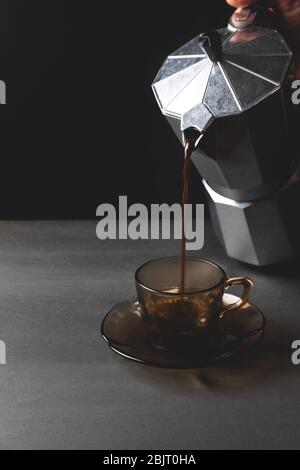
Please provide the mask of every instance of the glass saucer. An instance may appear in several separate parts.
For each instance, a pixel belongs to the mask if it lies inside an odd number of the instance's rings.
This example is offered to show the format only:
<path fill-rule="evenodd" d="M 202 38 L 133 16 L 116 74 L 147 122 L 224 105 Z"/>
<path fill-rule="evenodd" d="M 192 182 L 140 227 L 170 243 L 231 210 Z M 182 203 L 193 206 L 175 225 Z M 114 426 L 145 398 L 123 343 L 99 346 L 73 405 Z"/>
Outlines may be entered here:
<path fill-rule="evenodd" d="M 182 351 L 169 351 L 155 345 L 148 328 L 141 316 L 133 301 L 124 301 L 113 307 L 104 319 L 101 328 L 101 335 L 112 351 L 125 358 L 144 364 L 156 367 L 173 368 L 196 368 L 203 367 L 218 361 L 237 355 L 254 346 L 263 336 L 265 328 L 265 318 L 261 311 L 252 303 L 248 303 L 239 309 L 230 311 L 223 319 L 217 322 L 217 334 L 213 336 L 219 340 L 213 342 L 213 347 L 204 350 L 201 345 L 193 347 L 191 353 L 186 354 Z M 224 299 L 225 304 L 235 303 L 239 298 L 230 294 L 225 294 Z"/>

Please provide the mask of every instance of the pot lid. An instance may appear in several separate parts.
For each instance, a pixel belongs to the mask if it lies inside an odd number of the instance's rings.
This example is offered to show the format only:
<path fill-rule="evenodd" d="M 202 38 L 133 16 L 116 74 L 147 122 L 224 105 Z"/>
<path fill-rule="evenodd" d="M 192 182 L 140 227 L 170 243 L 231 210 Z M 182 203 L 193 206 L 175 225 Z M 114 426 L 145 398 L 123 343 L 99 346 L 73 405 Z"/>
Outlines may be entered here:
<path fill-rule="evenodd" d="M 239 114 L 247 110 L 280 89 L 293 57 L 292 52 L 281 35 L 277 31 L 260 27 L 252 26 L 242 30 L 233 31 L 228 28 L 201 34 L 176 51 L 167 58 L 160 70 L 152 86 L 155 96 L 164 115 L 182 119 L 188 111 L 193 110 L 193 115 L 205 111 L 206 116 L 197 127 L 206 127 L 213 118 Z"/>

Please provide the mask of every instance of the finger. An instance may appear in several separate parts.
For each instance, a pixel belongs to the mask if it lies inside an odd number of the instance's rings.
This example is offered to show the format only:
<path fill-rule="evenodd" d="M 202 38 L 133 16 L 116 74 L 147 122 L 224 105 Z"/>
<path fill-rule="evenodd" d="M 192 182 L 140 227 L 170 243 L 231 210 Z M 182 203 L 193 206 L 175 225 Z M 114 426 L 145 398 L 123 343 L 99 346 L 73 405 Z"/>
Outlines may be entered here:
<path fill-rule="evenodd" d="M 255 4 L 253 3 L 257 3 L 257 0 L 227 0 L 227 3 L 231 6 L 237 8 L 243 8 Z"/>

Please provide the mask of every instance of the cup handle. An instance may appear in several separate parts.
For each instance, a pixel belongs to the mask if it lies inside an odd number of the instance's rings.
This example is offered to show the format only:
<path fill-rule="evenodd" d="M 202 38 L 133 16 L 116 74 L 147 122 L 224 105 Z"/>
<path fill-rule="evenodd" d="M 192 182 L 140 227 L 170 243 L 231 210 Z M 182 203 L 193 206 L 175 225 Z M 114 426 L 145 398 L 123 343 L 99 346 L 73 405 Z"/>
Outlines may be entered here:
<path fill-rule="evenodd" d="M 244 286 L 244 290 L 242 295 L 240 299 L 236 302 L 224 308 L 224 309 L 220 316 L 221 320 L 227 313 L 227 312 L 241 308 L 244 305 L 249 301 L 250 294 L 254 285 L 253 281 L 250 278 L 246 277 L 234 277 L 236 278 L 231 278 L 226 281 L 224 286 L 226 291 L 231 287 L 233 286 L 240 285 Z"/>

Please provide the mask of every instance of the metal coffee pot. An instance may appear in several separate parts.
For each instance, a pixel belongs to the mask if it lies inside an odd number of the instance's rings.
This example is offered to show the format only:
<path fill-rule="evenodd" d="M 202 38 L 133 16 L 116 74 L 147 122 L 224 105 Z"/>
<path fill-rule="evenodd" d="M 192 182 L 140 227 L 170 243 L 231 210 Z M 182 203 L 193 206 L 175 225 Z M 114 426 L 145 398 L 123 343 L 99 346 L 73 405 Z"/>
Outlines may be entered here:
<path fill-rule="evenodd" d="M 212 208 L 214 228 L 229 255 L 243 261 L 258 265 L 272 264 L 294 254 L 293 249 L 278 249 L 283 240 L 273 243 L 274 249 L 268 248 L 268 257 L 258 256 L 256 246 L 262 237 L 256 224 L 255 207 L 251 214 L 251 222 L 238 214 L 238 218 L 232 210 L 233 206 L 255 201 L 253 205 L 259 200 L 273 197 L 277 191 L 282 191 L 293 178 L 299 164 L 292 142 L 291 129 L 292 104 L 290 97 L 293 61 L 293 55 L 291 49 L 278 31 L 256 25 L 257 7 L 242 10 L 242 18 L 236 14 L 231 18 L 227 28 L 201 34 L 167 57 L 152 86 L 153 91 L 162 112 L 169 122 L 179 139 L 184 141 L 190 129 L 199 133 L 199 139 L 192 159 L 203 179 L 212 203 L 216 205 L 215 199 L 223 202 L 222 215 L 218 215 L 216 207 Z M 232 217 L 236 217 L 235 230 L 249 234 L 243 242 L 224 227 Z M 285 230 L 285 223 L 278 217 L 279 231 Z M 272 224 L 272 209 L 267 222 Z"/>

